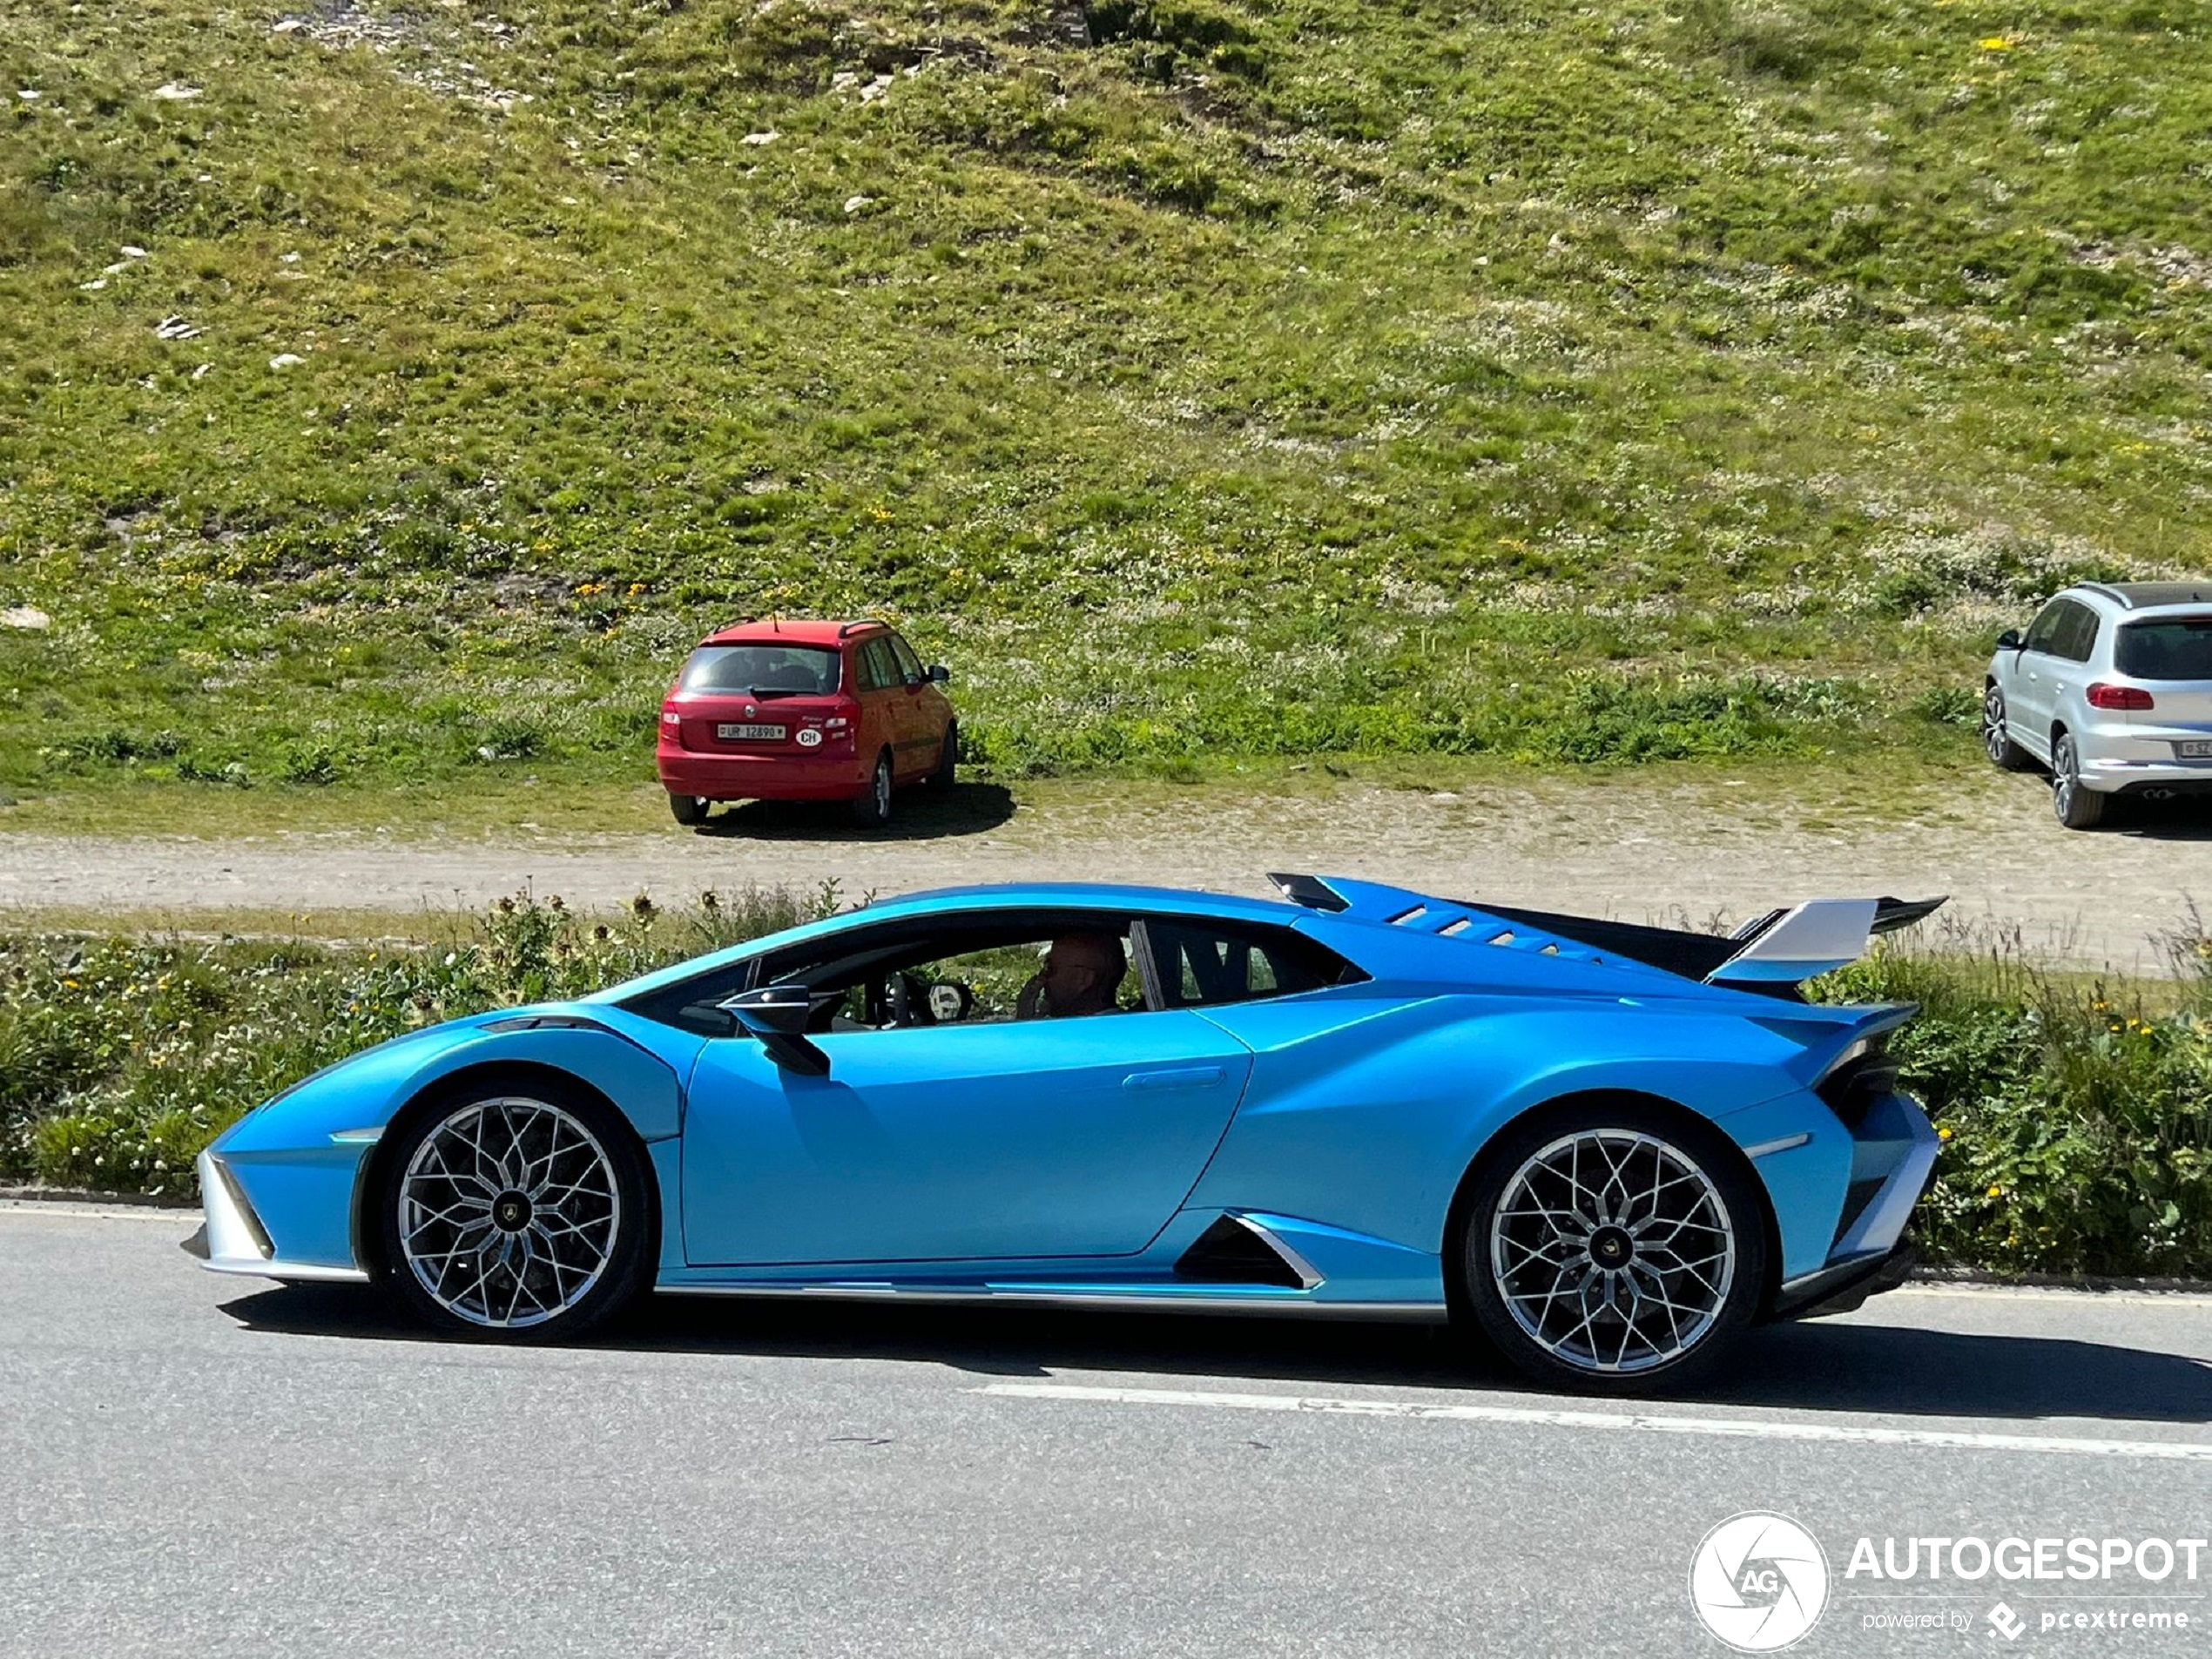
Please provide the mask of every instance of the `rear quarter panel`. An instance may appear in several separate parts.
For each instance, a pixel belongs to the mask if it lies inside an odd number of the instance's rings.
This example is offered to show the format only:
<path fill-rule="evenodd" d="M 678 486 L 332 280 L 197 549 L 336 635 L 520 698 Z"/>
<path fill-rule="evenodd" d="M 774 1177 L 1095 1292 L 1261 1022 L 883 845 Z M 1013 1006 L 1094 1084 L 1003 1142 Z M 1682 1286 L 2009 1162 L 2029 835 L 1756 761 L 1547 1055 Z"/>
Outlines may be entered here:
<path fill-rule="evenodd" d="M 1319 1220 L 1426 1251 L 1441 1252 L 1449 1205 L 1463 1177 L 1491 1136 L 1525 1111 L 1565 1096 L 1595 1090 L 1631 1090 L 1678 1103 L 1712 1120 L 1742 1146 L 1810 1129 L 1816 1139 L 1792 1157 L 1787 1205 L 1804 1217 L 1783 1216 L 1785 1257 L 1804 1253 L 1790 1235 L 1832 1229 L 1850 1169 L 1849 1135 L 1784 1069 L 1801 1047 L 1743 1018 L 1698 1006 L 1470 994 L 1402 1001 L 1326 993 L 1207 1011 L 1258 1053 L 1244 1102 L 1190 1203 L 1193 1207 L 1251 1209 Z"/>

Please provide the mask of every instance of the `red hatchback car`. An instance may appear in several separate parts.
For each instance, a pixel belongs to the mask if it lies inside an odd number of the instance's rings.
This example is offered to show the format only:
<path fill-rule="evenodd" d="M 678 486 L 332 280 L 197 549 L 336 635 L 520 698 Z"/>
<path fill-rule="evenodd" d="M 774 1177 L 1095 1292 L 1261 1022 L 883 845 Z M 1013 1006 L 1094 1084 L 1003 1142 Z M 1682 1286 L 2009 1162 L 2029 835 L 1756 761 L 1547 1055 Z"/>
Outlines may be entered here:
<path fill-rule="evenodd" d="M 894 787 L 921 779 L 948 786 L 954 779 L 958 738 L 955 711 L 941 688 L 950 677 L 943 666 L 925 666 L 902 637 L 881 622 L 777 620 L 738 624 L 712 634 L 692 652 L 663 703 L 657 752 L 658 773 L 679 824 L 701 824 L 715 802 L 742 799 L 851 800 L 858 824 L 873 827 L 887 820 Z"/>

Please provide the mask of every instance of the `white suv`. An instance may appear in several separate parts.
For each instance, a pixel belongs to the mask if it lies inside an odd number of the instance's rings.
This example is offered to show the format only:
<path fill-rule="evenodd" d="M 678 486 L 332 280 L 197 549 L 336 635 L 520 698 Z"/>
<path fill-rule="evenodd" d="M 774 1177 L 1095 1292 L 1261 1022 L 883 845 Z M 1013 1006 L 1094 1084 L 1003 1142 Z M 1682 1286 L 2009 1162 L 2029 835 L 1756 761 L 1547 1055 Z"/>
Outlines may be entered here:
<path fill-rule="evenodd" d="M 1986 679 L 1983 727 L 1986 749 L 1993 763 L 2011 771 L 2046 765 L 2053 778 L 2054 813 L 2067 828 L 2087 829 L 2101 821 L 2109 798 L 2118 793 L 2153 800 L 2212 793 L 2212 581 L 2195 583 L 2078 583 L 2048 601 L 2023 636 L 2009 629 L 2000 637 Z"/>

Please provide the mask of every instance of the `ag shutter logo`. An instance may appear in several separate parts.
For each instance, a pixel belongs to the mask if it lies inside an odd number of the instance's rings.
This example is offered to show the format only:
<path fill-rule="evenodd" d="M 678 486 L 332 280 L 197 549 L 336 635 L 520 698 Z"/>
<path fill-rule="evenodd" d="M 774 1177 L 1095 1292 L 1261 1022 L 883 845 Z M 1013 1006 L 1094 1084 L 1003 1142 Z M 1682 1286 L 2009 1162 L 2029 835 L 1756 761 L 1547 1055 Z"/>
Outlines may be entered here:
<path fill-rule="evenodd" d="M 1691 1604 L 1708 1632 L 1731 1648 L 1748 1653 L 1776 1652 L 1793 1645 L 1813 1629 L 1824 1613 L 1829 1595 L 1829 1569 L 1824 1554 L 1809 1533 L 1789 1518 L 1766 1512 L 1748 1512 L 1726 1520 L 1706 1534 L 1693 1556 L 1689 1585 Z"/>

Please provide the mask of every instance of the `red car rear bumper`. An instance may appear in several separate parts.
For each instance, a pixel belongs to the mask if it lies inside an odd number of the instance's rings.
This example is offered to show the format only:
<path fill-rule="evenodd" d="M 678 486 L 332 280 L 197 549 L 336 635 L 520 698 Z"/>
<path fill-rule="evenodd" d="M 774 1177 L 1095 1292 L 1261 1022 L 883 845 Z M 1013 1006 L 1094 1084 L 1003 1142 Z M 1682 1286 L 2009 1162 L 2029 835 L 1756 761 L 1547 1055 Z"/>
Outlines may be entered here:
<path fill-rule="evenodd" d="M 718 800 L 764 799 L 817 800 L 855 799 L 868 787 L 870 778 L 848 744 L 840 745 L 846 752 L 823 759 L 792 754 L 702 753 L 663 745 L 656 750 L 659 779 L 668 792 Z"/>

